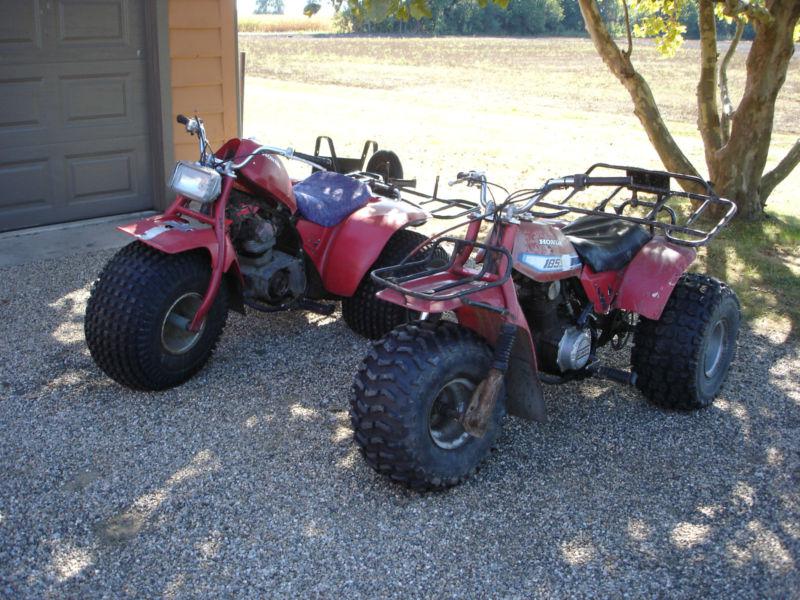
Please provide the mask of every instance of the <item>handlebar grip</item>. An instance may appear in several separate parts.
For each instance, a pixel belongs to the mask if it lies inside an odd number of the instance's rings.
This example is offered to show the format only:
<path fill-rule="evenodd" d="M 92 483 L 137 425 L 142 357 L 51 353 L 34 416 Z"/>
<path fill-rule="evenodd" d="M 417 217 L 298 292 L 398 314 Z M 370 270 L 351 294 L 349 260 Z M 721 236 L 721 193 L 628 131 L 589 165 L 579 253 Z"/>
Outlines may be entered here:
<path fill-rule="evenodd" d="M 182 114 L 178 114 L 176 119 L 179 124 L 186 125 L 189 123 L 190 119 L 184 115 Z"/>
<path fill-rule="evenodd" d="M 625 186 L 631 184 L 631 177 L 628 176 L 624 177 L 617 176 L 615 177 L 587 177 L 585 181 L 585 185 L 614 185 Z"/>

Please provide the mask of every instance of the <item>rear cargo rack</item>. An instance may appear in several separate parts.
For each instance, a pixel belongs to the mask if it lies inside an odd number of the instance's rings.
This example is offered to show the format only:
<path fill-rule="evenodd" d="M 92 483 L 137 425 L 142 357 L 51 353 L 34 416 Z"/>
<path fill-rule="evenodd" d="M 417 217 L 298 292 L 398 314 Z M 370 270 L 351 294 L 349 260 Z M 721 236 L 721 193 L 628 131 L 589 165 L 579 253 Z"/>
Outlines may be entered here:
<path fill-rule="evenodd" d="M 435 219 L 448 220 L 462 218 L 476 211 L 480 206 L 478 202 L 468 200 L 460 198 L 443 198 L 438 196 L 439 181 L 441 179 L 437 175 L 432 196 L 406 186 L 399 187 L 401 193 L 415 196 L 424 200 L 413 203 L 417 206 L 424 209 Z"/>
<path fill-rule="evenodd" d="M 377 269 L 371 273 L 372 279 L 380 286 L 394 290 L 406 296 L 431 301 L 442 301 L 456 299 L 488 289 L 501 286 L 511 277 L 513 266 L 512 254 L 506 248 L 460 238 L 444 236 L 437 239 L 429 248 L 424 259 L 416 261 L 404 261 L 397 265 Z M 447 264 L 432 266 L 435 256 L 435 250 L 443 243 L 452 243 L 454 247 Z M 463 263 L 476 249 L 483 252 L 482 260 L 479 269 L 463 269 Z M 431 287 L 423 289 L 413 288 L 407 284 L 424 278 L 434 278 Z M 503 273 L 499 274 L 492 271 L 502 258 L 506 259 Z M 435 281 L 435 276 L 445 274 L 453 277 L 445 277 Z M 461 266 L 455 267 L 458 261 Z"/>
<path fill-rule="evenodd" d="M 585 173 L 549 180 L 542 189 L 513 202 L 523 202 L 537 196 L 527 212 L 517 216 L 539 218 L 557 218 L 568 214 L 606 216 L 648 227 L 652 236 L 659 230 L 670 242 L 683 246 L 696 247 L 705 245 L 727 225 L 736 213 L 736 205 L 731 201 L 716 195 L 710 183 L 696 176 L 602 163 L 597 163 L 589 168 Z M 600 187 L 612 188 L 607 196 L 590 208 L 579 206 L 574 203 L 586 189 Z M 686 199 L 691 210 L 685 218 L 681 219 L 681 207 L 668 206 L 668 202 L 674 199 Z M 565 197 L 557 201 L 547 200 L 548 196 L 559 190 L 569 191 Z M 672 189 L 670 184 L 673 180 L 677 183 L 684 182 L 692 189 L 701 191 L 686 191 L 682 189 Z M 625 214 L 626 210 L 643 207 L 647 212 L 641 217 Z M 625 175 L 595 176 L 597 170 L 624 172 Z M 654 199 L 639 198 L 640 193 L 654 196 Z M 624 189 L 630 192 L 630 197 L 622 198 Z M 553 212 L 546 213 L 536 210 L 543 208 Z M 668 221 L 658 219 L 667 216 Z"/>

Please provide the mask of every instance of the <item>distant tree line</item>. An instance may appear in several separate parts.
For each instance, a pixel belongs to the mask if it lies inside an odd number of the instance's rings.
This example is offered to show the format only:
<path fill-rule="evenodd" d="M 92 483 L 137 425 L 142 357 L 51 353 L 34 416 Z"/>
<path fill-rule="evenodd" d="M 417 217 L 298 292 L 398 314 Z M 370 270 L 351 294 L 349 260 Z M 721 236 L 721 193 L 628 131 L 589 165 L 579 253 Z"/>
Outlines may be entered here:
<path fill-rule="evenodd" d="M 429 34 L 440 35 L 508 35 L 520 36 L 585 34 L 584 24 L 577 0 L 509 0 L 508 7 L 504 9 L 492 3 L 482 9 L 476 0 L 430 0 L 431 18 L 400 20 L 392 17 L 377 23 L 359 19 L 346 7 L 337 17 L 343 29 L 359 33 Z M 624 35 L 625 29 L 624 12 L 621 0 L 598 0 L 605 21 L 614 35 Z M 696 2 L 686 2 L 679 19 L 686 28 L 684 38 L 699 39 L 700 35 L 698 24 Z M 735 31 L 735 24 L 719 20 L 717 25 L 720 38 L 732 37 Z M 747 39 L 752 38 L 752 29 L 749 25 L 743 37 Z M 632 18 L 635 25 L 636 16 L 633 12 Z"/>

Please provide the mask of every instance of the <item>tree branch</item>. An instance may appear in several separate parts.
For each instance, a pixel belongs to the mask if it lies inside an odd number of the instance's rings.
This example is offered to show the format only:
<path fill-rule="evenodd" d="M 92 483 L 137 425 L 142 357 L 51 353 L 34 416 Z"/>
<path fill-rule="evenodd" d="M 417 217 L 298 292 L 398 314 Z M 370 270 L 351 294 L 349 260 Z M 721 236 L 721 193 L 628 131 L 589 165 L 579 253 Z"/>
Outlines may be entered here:
<path fill-rule="evenodd" d="M 759 189 L 759 195 L 761 199 L 762 205 L 766 204 L 768 197 L 777 185 L 787 177 L 800 162 L 800 137 L 783 159 L 779 162 L 777 166 L 762 177 Z"/>
<path fill-rule="evenodd" d="M 723 14 L 729 17 L 738 19 L 744 15 L 749 19 L 761 22 L 763 24 L 769 24 L 775 19 L 768 9 L 764 6 L 741 0 L 714 0 L 714 3 L 723 4 Z"/>
<path fill-rule="evenodd" d="M 698 4 L 698 18 L 700 33 L 700 55 L 701 68 L 697 91 L 698 115 L 698 128 L 703 139 L 706 153 L 706 163 L 711 164 L 715 153 L 722 145 L 722 138 L 719 111 L 717 100 L 717 59 L 718 61 L 716 22 L 713 0 L 700 0 Z"/>
<path fill-rule="evenodd" d="M 628 90 L 634 105 L 634 111 L 665 167 L 670 171 L 699 176 L 698 172 L 676 143 L 661 116 L 651 90 L 645 79 L 635 70 L 628 56 L 623 53 L 614 41 L 602 18 L 596 0 L 578 0 L 587 29 L 600 56 L 611 71 Z"/>
<path fill-rule="evenodd" d="M 630 20 L 629 11 L 627 0 L 622 0 L 624 11 L 625 20 L 627 37 L 627 42 L 628 46 L 626 51 L 623 52 L 624 55 L 629 58 L 631 57 L 633 48 L 632 43 L 632 32 Z"/>
<path fill-rule="evenodd" d="M 722 104 L 721 123 L 721 129 L 722 143 L 725 144 L 729 141 L 730 135 L 730 127 L 731 119 L 735 111 L 731 102 L 728 84 L 727 71 L 730 62 L 735 53 L 744 31 L 745 23 L 741 18 L 737 18 L 737 26 L 735 34 L 720 64 L 719 71 L 719 83 L 720 99 Z"/>

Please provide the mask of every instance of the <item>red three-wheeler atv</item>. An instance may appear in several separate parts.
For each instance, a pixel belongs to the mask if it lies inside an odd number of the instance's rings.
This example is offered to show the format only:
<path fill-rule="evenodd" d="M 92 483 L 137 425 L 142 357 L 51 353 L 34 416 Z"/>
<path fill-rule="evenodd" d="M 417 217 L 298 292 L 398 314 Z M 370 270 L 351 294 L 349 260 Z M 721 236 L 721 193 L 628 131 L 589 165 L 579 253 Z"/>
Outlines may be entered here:
<path fill-rule="evenodd" d="M 442 488 L 462 482 L 488 453 L 498 435 L 505 412 L 536 421 L 545 417 L 541 383 L 555 384 L 596 375 L 636 386 L 648 399 L 663 407 L 688 410 L 708 406 L 719 390 L 733 359 L 740 320 L 739 303 L 732 289 L 709 276 L 685 272 L 696 256 L 695 248 L 708 243 L 735 214 L 735 204 L 717 196 L 702 179 L 664 172 L 599 164 L 582 174 L 547 181 L 541 189 L 505 193 L 501 202 L 494 202 L 494 186 L 479 172 L 460 173 L 457 180 L 480 188 L 480 203 L 469 214 L 466 238 L 434 236 L 429 252 L 444 244 L 454 247 L 447 265 L 412 259 L 373 271 L 381 299 L 421 314 L 425 320 L 399 326 L 375 344 L 356 373 L 351 410 L 355 439 L 370 467 L 417 490 Z M 631 371 L 604 366 L 596 353 L 604 344 L 621 350 L 632 333 Z M 482 242 L 477 241 L 483 223 L 491 227 Z M 683 184 L 690 192 L 672 188 L 670 182 Z M 570 223 L 561 217 L 577 215 Z"/>
<path fill-rule="evenodd" d="M 170 184 L 178 196 L 165 213 L 118 228 L 137 239 L 119 251 L 106 265 L 92 288 L 85 315 L 85 335 L 92 357 L 107 375 L 129 388 L 155 391 L 178 385 L 191 377 L 208 361 L 225 325 L 229 307 L 244 314 L 246 306 L 265 313 L 299 308 L 330 315 L 334 306 L 323 301 L 342 299 L 343 318 L 356 333 L 375 339 L 413 316 L 407 309 L 377 299 L 369 270 L 401 261 L 426 238 L 407 228 L 425 223 L 428 213 L 399 199 L 395 184 L 414 185 L 404 179 L 398 156 L 367 141 L 361 159 L 337 158 L 331 138 L 318 138 L 314 156 L 242 139 L 231 139 L 213 154 L 209 151 L 203 121 L 180 115 L 177 121 L 199 139 L 200 159 L 198 163 L 178 162 Z M 301 182 L 292 181 L 278 157 L 300 161 L 312 167 L 313 173 Z M 328 141 L 330 156 L 319 155 L 321 142 Z M 375 151 L 367 161 L 370 146 Z"/>

